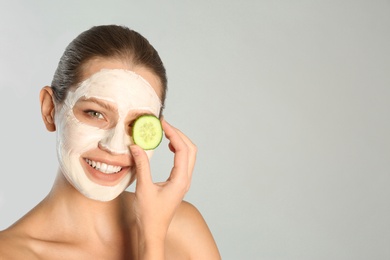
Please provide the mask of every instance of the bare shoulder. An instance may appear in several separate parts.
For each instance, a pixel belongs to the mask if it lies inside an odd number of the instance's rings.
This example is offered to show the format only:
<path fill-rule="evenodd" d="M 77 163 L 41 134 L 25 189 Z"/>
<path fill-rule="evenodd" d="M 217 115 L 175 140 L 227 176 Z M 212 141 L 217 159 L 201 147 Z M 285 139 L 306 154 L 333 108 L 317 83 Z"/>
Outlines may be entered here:
<path fill-rule="evenodd" d="M 189 259 L 221 259 L 216 243 L 203 217 L 197 208 L 193 205 L 187 202 L 183 201 L 179 207 L 171 223 L 167 237 L 167 253 L 174 251 L 178 259 L 188 258 Z"/>
<path fill-rule="evenodd" d="M 214 260 L 221 259 L 216 243 L 205 220 L 199 211 L 195 206 L 188 202 L 183 201 L 178 208 L 168 230 L 166 241 L 166 259 L 191 259 Z M 129 205 L 128 211 L 131 211 L 131 204 L 134 198 L 134 193 L 127 192 L 123 194 L 126 201 L 125 205 Z"/>
<path fill-rule="evenodd" d="M 26 246 L 27 239 L 18 232 L 11 228 L 1 231 L 0 232 L 0 260 L 5 260 L 5 259 L 9 260 L 16 259 L 36 259 L 36 255 Z"/>

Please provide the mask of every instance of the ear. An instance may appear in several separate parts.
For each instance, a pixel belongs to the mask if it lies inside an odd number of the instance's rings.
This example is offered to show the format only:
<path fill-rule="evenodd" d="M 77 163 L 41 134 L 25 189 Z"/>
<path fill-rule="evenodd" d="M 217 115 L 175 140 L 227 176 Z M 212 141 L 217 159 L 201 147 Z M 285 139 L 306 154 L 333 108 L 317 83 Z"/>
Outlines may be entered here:
<path fill-rule="evenodd" d="M 41 112 L 43 120 L 48 131 L 52 132 L 56 130 L 55 124 L 54 121 L 54 115 L 55 111 L 54 98 L 52 89 L 49 86 L 45 86 L 40 92 L 40 96 Z"/>

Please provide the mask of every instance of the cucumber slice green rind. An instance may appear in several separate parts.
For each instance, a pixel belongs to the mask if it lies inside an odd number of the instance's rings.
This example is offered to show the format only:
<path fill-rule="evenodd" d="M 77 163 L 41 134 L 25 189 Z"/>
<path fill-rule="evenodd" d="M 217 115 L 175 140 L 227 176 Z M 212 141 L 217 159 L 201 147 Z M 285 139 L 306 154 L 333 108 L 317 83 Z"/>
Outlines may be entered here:
<path fill-rule="evenodd" d="M 161 143 L 163 135 L 163 131 L 160 120 L 156 116 L 150 115 L 142 115 L 136 119 L 132 128 L 132 136 L 133 142 L 145 150 L 153 150 Z"/>

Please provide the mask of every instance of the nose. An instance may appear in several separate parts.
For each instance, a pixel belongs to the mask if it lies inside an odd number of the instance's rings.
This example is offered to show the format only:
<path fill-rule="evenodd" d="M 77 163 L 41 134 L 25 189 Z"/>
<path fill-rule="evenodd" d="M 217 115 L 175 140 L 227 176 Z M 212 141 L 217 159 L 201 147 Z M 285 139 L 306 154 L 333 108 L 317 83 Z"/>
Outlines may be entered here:
<path fill-rule="evenodd" d="M 117 124 L 114 128 L 107 130 L 107 133 L 99 143 L 99 148 L 113 154 L 130 154 L 129 147 L 131 143 L 131 139 L 129 135 L 128 135 L 124 126 L 120 124 Z"/>

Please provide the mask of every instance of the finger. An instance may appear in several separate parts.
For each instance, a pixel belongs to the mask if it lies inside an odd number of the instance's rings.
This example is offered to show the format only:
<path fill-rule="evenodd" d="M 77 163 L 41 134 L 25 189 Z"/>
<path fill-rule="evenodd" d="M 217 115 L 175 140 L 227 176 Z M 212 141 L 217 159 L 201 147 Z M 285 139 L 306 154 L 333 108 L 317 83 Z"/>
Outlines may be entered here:
<path fill-rule="evenodd" d="M 176 130 L 178 134 L 186 144 L 188 149 L 188 158 L 189 162 L 188 165 L 189 173 L 192 173 L 195 164 L 197 152 L 197 148 L 195 144 L 185 135 L 179 130 L 177 128 Z"/>
<path fill-rule="evenodd" d="M 174 165 L 169 178 L 172 179 L 177 178 L 184 179 L 182 178 L 188 179 L 188 148 L 186 144 L 176 130 L 176 129 L 167 123 L 165 119 L 162 122 L 163 129 L 167 138 L 169 139 L 170 143 L 170 149 L 174 151 L 175 154 L 174 159 Z"/>
<path fill-rule="evenodd" d="M 164 133 L 165 133 L 166 138 L 170 141 L 169 146 L 170 144 L 170 149 L 173 150 L 183 148 L 185 149 L 185 145 L 184 147 L 182 146 L 186 143 L 184 141 L 178 133 L 178 129 L 169 124 L 165 119 L 161 121 Z"/>
<path fill-rule="evenodd" d="M 197 148 L 195 144 L 186 136 L 179 130 L 177 128 L 176 130 L 178 134 L 186 144 L 188 148 L 188 174 L 189 180 L 187 188 L 187 190 L 189 189 L 193 173 L 195 165 L 197 152 Z"/>
<path fill-rule="evenodd" d="M 150 171 L 150 167 L 149 160 L 144 150 L 142 149 L 137 145 L 130 145 L 130 150 L 135 164 L 135 168 L 137 179 L 137 186 L 140 185 L 144 185 L 152 183 L 152 179 Z"/>
<path fill-rule="evenodd" d="M 187 158 L 188 164 L 187 174 L 186 185 L 186 191 L 188 191 L 190 187 L 192 177 L 195 164 L 196 161 L 197 149 L 196 145 L 185 135 L 178 129 L 168 124 L 176 133 L 186 145 L 187 152 L 188 154 Z M 169 142 L 169 147 L 171 151 L 175 152 L 175 150 L 174 146 L 170 143 Z"/>
<path fill-rule="evenodd" d="M 175 152 L 175 150 L 171 143 L 169 143 L 168 146 L 171 152 L 172 151 L 174 154 Z"/>

